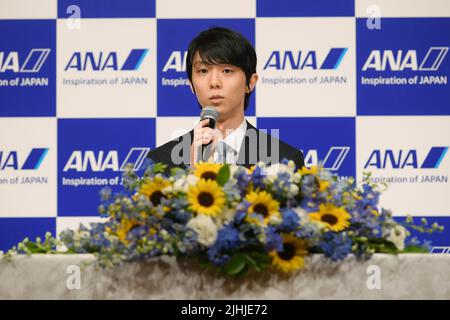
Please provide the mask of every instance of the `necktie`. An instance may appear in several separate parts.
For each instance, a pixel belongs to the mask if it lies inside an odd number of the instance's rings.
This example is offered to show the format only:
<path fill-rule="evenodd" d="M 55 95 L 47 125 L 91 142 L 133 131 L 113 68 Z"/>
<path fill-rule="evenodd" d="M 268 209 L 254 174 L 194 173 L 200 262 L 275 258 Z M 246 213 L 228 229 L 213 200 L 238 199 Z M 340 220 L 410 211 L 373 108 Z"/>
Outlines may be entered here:
<path fill-rule="evenodd" d="M 226 143 L 225 143 L 221 140 L 217 142 L 217 146 L 216 146 L 218 154 L 217 163 L 226 163 L 226 159 L 227 147 Z"/>

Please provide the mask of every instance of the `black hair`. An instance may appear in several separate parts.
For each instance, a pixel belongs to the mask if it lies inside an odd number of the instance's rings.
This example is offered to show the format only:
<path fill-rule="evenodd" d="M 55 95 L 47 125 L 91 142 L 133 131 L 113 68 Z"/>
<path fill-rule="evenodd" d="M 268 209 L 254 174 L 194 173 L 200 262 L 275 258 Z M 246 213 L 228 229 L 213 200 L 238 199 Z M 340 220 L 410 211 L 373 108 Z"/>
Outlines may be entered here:
<path fill-rule="evenodd" d="M 192 66 L 195 53 L 198 52 L 203 61 L 207 64 L 228 64 L 241 68 L 245 74 L 247 87 L 249 87 L 250 78 L 256 71 L 257 58 L 255 50 L 251 43 L 241 34 L 230 29 L 219 27 L 212 27 L 203 31 L 194 38 L 189 45 L 187 56 L 186 67 L 188 78 L 192 84 Z M 249 98 L 252 92 L 245 94 L 244 109 L 245 111 L 249 104 Z"/>

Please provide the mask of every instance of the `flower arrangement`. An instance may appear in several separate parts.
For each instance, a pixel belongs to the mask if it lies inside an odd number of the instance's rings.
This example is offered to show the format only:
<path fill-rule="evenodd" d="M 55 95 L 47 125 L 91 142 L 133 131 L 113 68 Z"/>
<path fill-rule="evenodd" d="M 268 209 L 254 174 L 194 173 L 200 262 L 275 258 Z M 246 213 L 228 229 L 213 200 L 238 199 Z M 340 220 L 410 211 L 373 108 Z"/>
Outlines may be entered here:
<path fill-rule="evenodd" d="M 390 211 L 378 208 L 378 202 L 383 186 L 371 183 L 369 174 L 365 174 L 362 183 L 357 184 L 353 178 L 341 178 L 319 167 L 296 169 L 293 161 L 286 161 L 270 166 L 260 163 L 250 168 L 227 164 L 199 163 L 185 170 L 178 168 L 172 169 L 168 175 L 165 165 L 148 161 L 141 176 L 132 170 L 132 166 L 127 166 L 123 176 L 124 191 L 113 195 L 110 189 L 102 189 L 101 194 L 102 202 L 98 212 L 108 220 L 101 223 L 91 223 L 90 227 L 81 226 L 78 230 L 64 230 L 56 240 L 48 234 L 45 241 L 31 242 L 27 239 L 5 255 L 9 257 L 14 253 L 58 252 L 54 247 L 64 245 L 66 253 L 94 253 L 100 266 L 109 267 L 129 261 L 144 260 L 164 255 L 175 256 L 179 258 L 196 258 L 205 266 L 212 266 L 229 275 L 241 275 L 252 269 L 259 271 L 271 268 L 284 272 L 293 272 L 302 268 L 308 255 L 320 252 L 333 261 L 342 260 L 351 253 L 360 259 L 367 259 L 374 253 L 429 252 L 429 242 L 421 243 L 410 235 L 409 228 L 425 232 L 443 231 L 436 223 L 431 226 L 424 220 L 421 225 L 415 225 L 411 216 L 401 223 L 394 220 Z"/>

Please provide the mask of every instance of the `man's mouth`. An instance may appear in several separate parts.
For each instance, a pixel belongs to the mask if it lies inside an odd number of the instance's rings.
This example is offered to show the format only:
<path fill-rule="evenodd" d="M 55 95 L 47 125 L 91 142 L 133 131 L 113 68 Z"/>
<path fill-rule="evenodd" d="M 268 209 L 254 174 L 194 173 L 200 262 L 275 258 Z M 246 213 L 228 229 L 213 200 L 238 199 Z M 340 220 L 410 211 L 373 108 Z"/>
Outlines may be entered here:
<path fill-rule="evenodd" d="M 210 96 L 209 99 L 211 102 L 215 102 L 216 103 L 221 102 L 224 98 L 223 96 L 217 95 L 212 95 L 214 96 Z"/>

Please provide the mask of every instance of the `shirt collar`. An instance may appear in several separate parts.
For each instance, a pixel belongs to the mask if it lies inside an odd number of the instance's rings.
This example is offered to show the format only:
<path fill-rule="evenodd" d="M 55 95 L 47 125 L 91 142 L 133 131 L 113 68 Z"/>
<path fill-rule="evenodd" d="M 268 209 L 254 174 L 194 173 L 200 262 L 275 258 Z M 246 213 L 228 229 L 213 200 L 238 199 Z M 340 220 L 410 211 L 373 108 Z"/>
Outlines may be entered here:
<path fill-rule="evenodd" d="M 230 147 L 233 148 L 238 154 L 241 147 L 247 128 L 247 123 L 245 117 L 242 122 L 239 127 L 238 127 L 222 141 L 225 143 Z"/>

